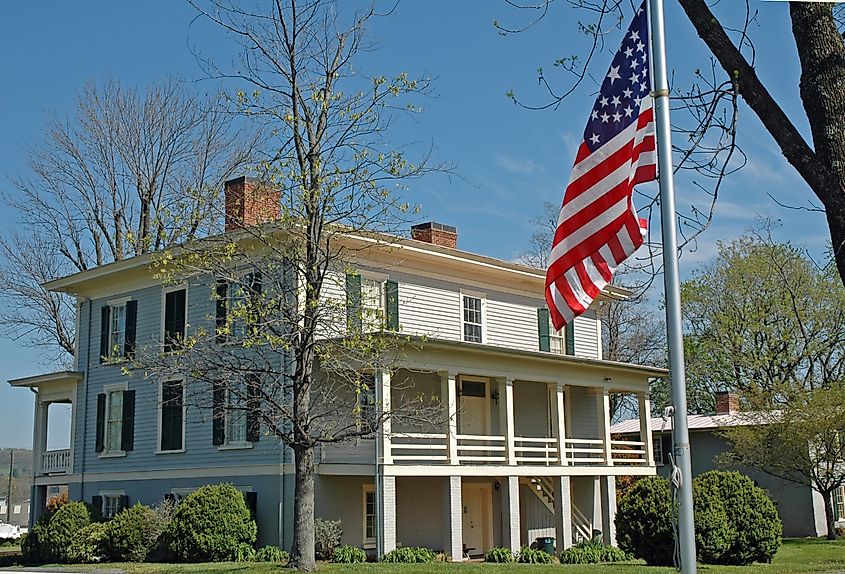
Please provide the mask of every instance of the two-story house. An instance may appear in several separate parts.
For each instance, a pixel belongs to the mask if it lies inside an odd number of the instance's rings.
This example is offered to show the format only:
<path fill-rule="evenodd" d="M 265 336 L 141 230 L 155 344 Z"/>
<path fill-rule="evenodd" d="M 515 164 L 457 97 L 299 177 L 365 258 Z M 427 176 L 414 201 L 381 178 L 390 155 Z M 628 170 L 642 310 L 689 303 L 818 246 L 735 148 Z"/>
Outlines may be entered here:
<path fill-rule="evenodd" d="M 371 249 L 354 251 L 358 300 L 381 309 L 392 328 L 413 339 L 396 367 L 374 375 L 381 410 L 400 399 L 394 380 L 442 398 L 443 424 L 424 433 L 387 420 L 374 439 L 322 448 L 317 459 L 316 516 L 342 521 L 344 543 L 387 552 L 399 545 L 420 545 L 447 552 L 456 560 L 500 545 L 516 549 L 540 536 L 554 536 L 560 549 L 599 529 L 607 542 L 614 542 L 615 476 L 656 474 L 649 425 L 648 379 L 666 375 L 664 370 L 602 360 L 600 326 L 595 310 L 608 298 L 625 299 L 626 291 L 608 286 L 593 308 L 560 333 L 550 330 L 542 270 L 459 250 L 455 228 L 430 222 L 412 228 L 412 238 L 384 237 Z M 70 498 L 95 503 L 107 518 L 135 501 L 150 505 L 167 497 L 179 498 L 206 483 L 227 482 L 242 490 L 256 514 L 260 543 L 289 547 L 292 539 L 293 467 L 290 451 L 265 434 L 246 411 L 219 424 L 186 403 L 184 376 L 152 381 L 126 377 L 120 365 L 102 358 L 122 355 L 144 341 L 185 334 L 186 326 L 214 325 L 215 303 L 208 277 L 185 285 L 163 285 L 151 270 L 152 255 L 143 255 L 52 281 L 45 287 L 77 298 L 76 352 L 73 369 L 10 381 L 14 387 L 28 387 L 35 392 L 33 519 L 39 514 L 50 487 L 67 484 Z M 612 393 L 631 393 L 639 399 L 643 434 L 622 441 L 612 440 L 609 407 Z M 55 451 L 45 449 L 51 403 L 72 404 L 71 449 Z M 344 299 L 344 277 L 337 277 L 335 286 L 327 285 L 323 296 Z M 252 183 L 240 177 L 225 186 L 228 194 Z"/>

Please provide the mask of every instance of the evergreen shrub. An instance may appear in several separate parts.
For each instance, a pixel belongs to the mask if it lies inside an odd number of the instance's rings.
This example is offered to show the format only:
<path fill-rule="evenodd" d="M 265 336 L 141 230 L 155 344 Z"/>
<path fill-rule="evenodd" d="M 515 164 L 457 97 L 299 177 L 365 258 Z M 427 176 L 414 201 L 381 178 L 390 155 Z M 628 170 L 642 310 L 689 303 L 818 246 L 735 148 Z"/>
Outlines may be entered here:
<path fill-rule="evenodd" d="M 484 562 L 495 563 L 511 563 L 515 562 L 515 557 L 511 549 L 502 547 L 495 547 L 490 549 L 485 553 L 483 558 Z"/>
<path fill-rule="evenodd" d="M 430 563 L 434 562 L 436 557 L 434 552 L 428 548 L 418 547 L 399 547 L 381 557 L 380 561 L 387 563 Z"/>

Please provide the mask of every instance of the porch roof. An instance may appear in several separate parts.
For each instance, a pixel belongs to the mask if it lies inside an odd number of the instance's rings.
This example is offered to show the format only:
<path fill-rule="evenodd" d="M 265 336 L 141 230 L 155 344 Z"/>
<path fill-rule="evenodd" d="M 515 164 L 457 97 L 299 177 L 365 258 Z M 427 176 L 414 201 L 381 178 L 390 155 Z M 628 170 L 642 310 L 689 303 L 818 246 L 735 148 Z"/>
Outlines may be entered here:
<path fill-rule="evenodd" d="M 83 379 L 84 373 L 77 371 L 66 371 L 60 371 L 15 379 L 11 379 L 6 382 L 14 387 L 38 387 L 49 384 L 53 385 L 65 383 L 78 383 Z"/>

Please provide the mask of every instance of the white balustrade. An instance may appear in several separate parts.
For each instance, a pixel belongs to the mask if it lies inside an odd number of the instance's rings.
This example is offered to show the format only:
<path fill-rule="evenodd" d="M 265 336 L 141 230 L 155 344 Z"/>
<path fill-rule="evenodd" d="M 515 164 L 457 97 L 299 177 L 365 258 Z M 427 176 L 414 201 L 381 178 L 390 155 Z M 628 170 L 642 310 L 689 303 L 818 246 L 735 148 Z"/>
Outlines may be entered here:
<path fill-rule="evenodd" d="M 64 449 L 62 450 L 49 450 L 42 453 L 41 458 L 41 474 L 55 474 L 68 473 L 71 465 L 71 453 L 70 449 Z"/>

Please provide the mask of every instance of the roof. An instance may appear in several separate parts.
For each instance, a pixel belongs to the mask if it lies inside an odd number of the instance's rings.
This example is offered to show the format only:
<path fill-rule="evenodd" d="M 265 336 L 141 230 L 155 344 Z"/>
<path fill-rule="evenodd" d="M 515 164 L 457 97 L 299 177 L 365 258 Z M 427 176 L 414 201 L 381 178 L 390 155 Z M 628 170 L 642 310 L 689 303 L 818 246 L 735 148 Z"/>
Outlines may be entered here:
<path fill-rule="evenodd" d="M 38 375 L 15 379 L 7 380 L 10 385 L 16 387 L 32 387 L 50 383 L 63 382 L 78 382 L 83 379 L 84 373 L 76 371 L 59 371 L 56 372 Z"/>
<path fill-rule="evenodd" d="M 759 419 L 754 415 L 758 413 L 739 413 L 708 415 L 688 415 L 688 430 L 702 430 L 759 424 Z M 640 433 L 640 422 L 638 418 L 622 421 L 611 426 L 611 433 L 617 434 Z M 672 431 L 672 419 L 666 421 L 661 417 L 652 417 L 650 421 L 651 432 Z"/>

